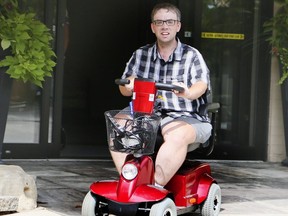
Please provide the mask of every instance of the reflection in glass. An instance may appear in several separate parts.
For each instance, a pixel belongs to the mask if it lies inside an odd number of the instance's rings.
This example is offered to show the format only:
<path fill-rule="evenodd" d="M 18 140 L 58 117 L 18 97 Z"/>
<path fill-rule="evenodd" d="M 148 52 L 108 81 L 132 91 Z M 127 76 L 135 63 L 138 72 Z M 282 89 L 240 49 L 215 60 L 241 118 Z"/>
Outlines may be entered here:
<path fill-rule="evenodd" d="M 21 81 L 13 80 L 13 84 L 10 103 L 9 110 L 5 132 L 4 143 L 39 143 L 40 131 L 40 112 L 41 92 L 42 90 L 38 87 L 30 83 L 25 83 Z M 44 0 L 34 0 L 24 1 L 19 0 L 19 6 L 27 9 L 32 10 L 36 13 L 39 20 L 44 21 Z"/>
<path fill-rule="evenodd" d="M 41 90 L 37 87 L 29 83 L 23 83 L 22 81 L 18 81 L 14 80 L 12 90 L 8 116 L 7 121 L 5 134 L 4 141 L 6 143 L 39 143 L 39 138 L 40 116 L 40 106 L 39 106 L 41 94 Z"/>

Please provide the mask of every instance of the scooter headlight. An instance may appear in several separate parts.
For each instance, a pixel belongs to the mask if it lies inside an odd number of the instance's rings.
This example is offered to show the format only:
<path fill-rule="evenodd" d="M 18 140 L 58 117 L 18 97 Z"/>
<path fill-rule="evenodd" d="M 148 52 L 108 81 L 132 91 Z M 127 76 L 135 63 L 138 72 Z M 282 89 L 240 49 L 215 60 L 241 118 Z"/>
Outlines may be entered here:
<path fill-rule="evenodd" d="M 130 180 L 134 179 L 136 177 L 138 173 L 138 169 L 137 168 L 134 164 L 125 164 L 122 168 L 122 174 L 125 179 Z"/>

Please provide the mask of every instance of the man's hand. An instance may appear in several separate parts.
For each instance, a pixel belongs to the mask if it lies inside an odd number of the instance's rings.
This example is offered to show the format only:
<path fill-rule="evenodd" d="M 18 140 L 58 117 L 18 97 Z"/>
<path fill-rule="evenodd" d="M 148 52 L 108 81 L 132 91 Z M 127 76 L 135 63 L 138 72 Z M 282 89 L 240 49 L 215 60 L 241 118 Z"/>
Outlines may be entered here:
<path fill-rule="evenodd" d="M 122 95 L 127 96 L 131 96 L 133 92 L 134 86 L 134 81 L 136 77 L 134 76 L 129 76 L 131 77 L 126 78 L 130 80 L 130 83 L 128 84 L 123 85 L 125 86 L 119 86 L 120 91 Z"/>
<path fill-rule="evenodd" d="M 176 90 L 173 90 L 173 94 L 174 93 L 179 97 L 180 97 L 184 98 L 189 99 L 190 95 L 190 93 L 189 89 L 184 83 L 180 82 L 175 82 L 171 84 L 182 87 L 184 90 L 183 92 L 180 92 Z"/>
<path fill-rule="evenodd" d="M 125 87 L 127 91 L 133 92 L 134 87 L 134 83 L 135 77 L 133 76 L 129 76 L 131 77 L 126 78 L 130 80 L 130 83 L 129 84 L 125 84 Z"/>
<path fill-rule="evenodd" d="M 185 91 L 181 92 L 174 90 L 173 92 L 179 97 L 185 98 L 189 100 L 194 100 L 198 98 L 203 95 L 206 91 L 207 89 L 207 85 L 206 83 L 202 81 L 199 81 L 195 83 L 189 88 L 184 83 L 180 82 L 174 82 L 173 85 L 176 85 L 181 87 L 185 89 L 183 90 Z"/>

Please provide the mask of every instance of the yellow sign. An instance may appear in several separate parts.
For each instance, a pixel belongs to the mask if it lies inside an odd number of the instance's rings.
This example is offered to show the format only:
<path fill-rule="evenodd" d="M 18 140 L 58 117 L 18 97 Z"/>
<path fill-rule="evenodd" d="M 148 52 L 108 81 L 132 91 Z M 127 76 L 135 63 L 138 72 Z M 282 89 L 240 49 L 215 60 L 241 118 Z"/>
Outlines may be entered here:
<path fill-rule="evenodd" d="M 225 33 L 208 32 L 202 32 L 202 38 L 209 38 L 218 39 L 235 40 L 243 40 L 245 39 L 244 34 Z"/>

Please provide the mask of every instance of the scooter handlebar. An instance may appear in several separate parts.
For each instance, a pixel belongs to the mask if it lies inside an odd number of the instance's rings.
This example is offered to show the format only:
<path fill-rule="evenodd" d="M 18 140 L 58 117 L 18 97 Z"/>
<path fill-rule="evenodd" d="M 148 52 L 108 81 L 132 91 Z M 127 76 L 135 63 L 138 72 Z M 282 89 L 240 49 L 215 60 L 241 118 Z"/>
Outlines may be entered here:
<path fill-rule="evenodd" d="M 130 82 L 130 80 L 128 79 L 116 79 L 115 82 L 115 84 L 123 86 L 126 84 L 129 84 Z"/>
<path fill-rule="evenodd" d="M 156 82 L 155 84 L 157 89 L 162 90 L 171 91 L 175 90 L 179 92 L 183 92 L 184 90 L 184 88 L 176 85 L 163 83 Z M 130 80 L 128 79 L 116 79 L 115 82 L 118 85 L 124 86 L 125 84 L 129 84 L 130 82 Z"/>
<path fill-rule="evenodd" d="M 175 90 L 179 92 L 183 92 L 184 90 L 184 88 L 176 85 L 163 83 L 156 83 L 156 88 L 160 90 L 172 91 Z"/>

